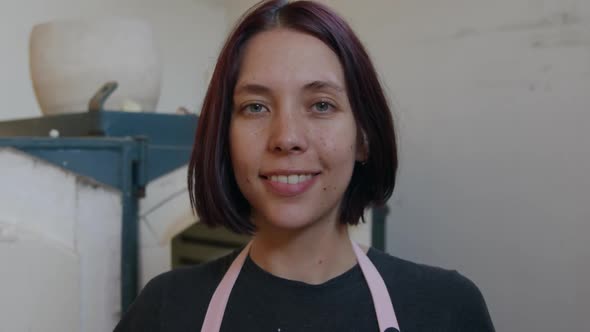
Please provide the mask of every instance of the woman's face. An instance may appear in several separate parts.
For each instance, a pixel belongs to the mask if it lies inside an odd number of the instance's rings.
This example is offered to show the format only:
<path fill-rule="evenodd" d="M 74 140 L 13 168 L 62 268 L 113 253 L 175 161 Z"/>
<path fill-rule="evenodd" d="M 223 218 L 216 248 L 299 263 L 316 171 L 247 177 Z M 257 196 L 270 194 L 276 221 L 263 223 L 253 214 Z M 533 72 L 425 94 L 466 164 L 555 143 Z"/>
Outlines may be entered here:
<path fill-rule="evenodd" d="M 236 181 L 241 191 L 252 207 L 253 221 L 261 231 L 268 226 L 290 229 L 299 229 L 321 222 L 336 222 L 340 203 L 352 175 L 355 159 L 362 159 L 362 154 L 357 145 L 357 129 L 346 91 L 343 69 L 335 53 L 321 41 L 312 36 L 291 30 L 279 28 L 257 34 L 246 45 L 233 98 L 233 111 L 230 127 L 230 153 Z"/>

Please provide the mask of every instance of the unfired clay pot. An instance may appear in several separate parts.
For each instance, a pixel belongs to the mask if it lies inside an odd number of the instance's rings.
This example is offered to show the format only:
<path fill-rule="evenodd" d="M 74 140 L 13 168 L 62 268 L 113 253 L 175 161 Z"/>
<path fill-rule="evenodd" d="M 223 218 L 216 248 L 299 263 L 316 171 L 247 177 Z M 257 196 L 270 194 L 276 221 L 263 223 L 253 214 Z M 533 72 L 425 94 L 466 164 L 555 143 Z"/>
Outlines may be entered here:
<path fill-rule="evenodd" d="M 104 108 L 110 110 L 155 111 L 160 93 L 161 67 L 151 27 L 146 22 L 136 19 L 112 18 L 88 20 L 64 20 L 45 23 L 37 25 L 33 28 L 30 38 L 30 66 L 34 90 L 42 111 L 46 115 L 86 111 L 90 99 L 105 82 L 118 81 L 118 88 L 106 101 Z"/>

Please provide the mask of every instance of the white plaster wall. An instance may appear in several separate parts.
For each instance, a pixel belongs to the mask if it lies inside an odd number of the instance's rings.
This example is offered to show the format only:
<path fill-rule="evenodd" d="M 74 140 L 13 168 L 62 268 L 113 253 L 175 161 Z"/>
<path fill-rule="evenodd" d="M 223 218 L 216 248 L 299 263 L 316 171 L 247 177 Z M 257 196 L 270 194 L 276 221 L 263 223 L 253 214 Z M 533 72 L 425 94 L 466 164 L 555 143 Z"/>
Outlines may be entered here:
<path fill-rule="evenodd" d="M 34 24 L 60 18 L 117 16 L 142 18 L 150 22 L 153 28 L 163 64 L 162 91 L 157 112 L 174 112 L 178 106 L 184 106 L 193 111 L 198 110 L 216 57 L 227 28 L 225 14 L 218 1 L 212 0 L 83 0 L 21 0 L 19 1 L 0 1 L 0 37 L 3 55 L 0 64 L 0 88 L 3 98 L 0 113 L 0 121 L 18 118 L 41 116 L 40 110 L 35 98 L 30 77 L 28 50 L 30 32 Z"/>
<path fill-rule="evenodd" d="M 0 148 L 0 155 L 0 266 L 1 270 L 0 289 L 0 331 L 78 331 L 80 324 L 80 272 L 79 268 L 80 254 L 76 251 L 75 228 L 75 206 L 76 178 L 57 168 L 12 149 Z"/>
<path fill-rule="evenodd" d="M 8 148 L 0 148 L 0 331 L 22 332 L 29 331 L 59 332 L 68 331 L 98 332 L 112 330 L 120 317 L 120 290 L 121 222 L 122 214 L 120 193 L 111 188 L 103 186 L 22 152 Z"/>
<path fill-rule="evenodd" d="M 23 152 L 7 148 L 1 148 L 0 179 L 1 188 L 0 193 L 0 214 L 4 220 L 9 221 L 15 225 L 30 229 L 58 243 L 69 250 L 75 250 L 76 188 L 76 176 L 70 176 L 64 171 L 56 167 L 48 167 L 47 163 L 38 159 L 33 159 Z M 36 193 L 47 193 L 44 195 L 36 195 Z"/>
<path fill-rule="evenodd" d="M 6 220 L 0 216 L 0 269 L 1 273 L 0 284 L 0 331 L 23 332 L 73 332 L 80 331 L 80 312 L 78 255 L 58 242 L 36 231 L 16 225 L 11 220 Z"/>
<path fill-rule="evenodd" d="M 80 259 L 80 331 L 89 332 L 100 332 L 112 330 L 121 317 L 121 240 L 122 214 L 121 193 L 111 188 L 90 183 L 83 178 L 78 178 L 76 194 L 76 246 Z"/>
<path fill-rule="evenodd" d="M 139 215 L 140 219 L 139 229 L 140 235 L 140 286 L 142 287 L 155 276 L 171 269 L 172 265 L 171 241 L 173 237 L 194 223 L 197 219 L 192 213 L 187 186 L 187 167 L 183 166 L 150 182 L 146 188 L 146 197 L 140 201 Z"/>
<path fill-rule="evenodd" d="M 417 261 L 459 270 L 476 282 L 483 292 L 498 331 L 587 331 L 586 317 L 590 311 L 590 174 L 590 2 L 585 0 L 509 0 L 487 1 L 448 0 L 325 0 L 348 19 L 371 53 L 393 105 L 400 141 L 401 166 L 388 220 L 387 247 L 391 254 Z M 226 0 L 230 22 L 256 1 Z"/>

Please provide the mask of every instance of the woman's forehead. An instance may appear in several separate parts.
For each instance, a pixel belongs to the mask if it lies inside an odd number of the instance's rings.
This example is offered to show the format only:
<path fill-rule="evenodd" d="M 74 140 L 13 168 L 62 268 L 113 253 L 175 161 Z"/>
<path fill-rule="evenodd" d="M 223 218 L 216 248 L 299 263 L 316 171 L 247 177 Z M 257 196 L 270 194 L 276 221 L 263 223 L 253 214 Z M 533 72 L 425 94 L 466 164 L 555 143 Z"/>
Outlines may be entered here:
<path fill-rule="evenodd" d="M 279 28 L 259 33 L 250 39 L 247 43 L 241 64 L 240 71 L 236 88 L 238 89 L 243 85 L 260 85 L 270 87 L 277 87 L 286 86 L 303 88 L 314 82 L 324 82 L 339 87 L 344 87 L 344 75 L 342 66 L 337 56 L 328 46 L 318 39 L 310 35 L 288 29 Z"/>

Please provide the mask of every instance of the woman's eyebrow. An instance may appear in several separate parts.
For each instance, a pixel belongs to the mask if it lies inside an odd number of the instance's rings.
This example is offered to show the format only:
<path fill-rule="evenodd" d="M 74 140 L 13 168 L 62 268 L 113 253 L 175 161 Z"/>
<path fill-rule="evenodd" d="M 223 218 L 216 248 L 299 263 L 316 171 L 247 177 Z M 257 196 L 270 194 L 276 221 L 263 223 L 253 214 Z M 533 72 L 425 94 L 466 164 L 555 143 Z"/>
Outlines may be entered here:
<path fill-rule="evenodd" d="M 236 89 L 234 93 L 237 94 L 243 94 L 241 93 L 250 94 L 265 95 L 269 95 L 271 94 L 271 90 L 270 88 L 263 85 L 250 83 L 249 84 L 239 85 Z"/>
<path fill-rule="evenodd" d="M 334 90 L 340 93 L 345 92 L 343 87 L 342 87 L 336 83 L 329 81 L 321 81 L 317 80 L 312 82 L 311 82 L 304 85 L 304 90 L 308 90 L 315 91 L 329 89 Z"/>
<path fill-rule="evenodd" d="M 303 86 L 303 89 L 308 91 L 333 90 L 340 93 L 345 92 L 344 88 L 336 83 L 329 81 L 325 81 L 317 80 L 308 83 Z M 246 83 L 248 84 L 238 85 L 234 93 L 239 94 L 245 93 L 246 94 L 271 95 L 273 93 L 269 87 L 260 84 L 250 83 Z"/>

